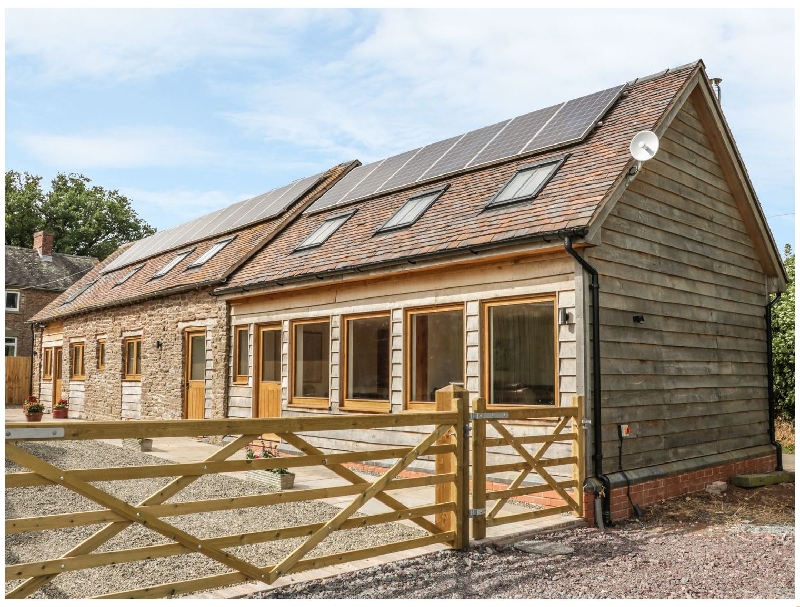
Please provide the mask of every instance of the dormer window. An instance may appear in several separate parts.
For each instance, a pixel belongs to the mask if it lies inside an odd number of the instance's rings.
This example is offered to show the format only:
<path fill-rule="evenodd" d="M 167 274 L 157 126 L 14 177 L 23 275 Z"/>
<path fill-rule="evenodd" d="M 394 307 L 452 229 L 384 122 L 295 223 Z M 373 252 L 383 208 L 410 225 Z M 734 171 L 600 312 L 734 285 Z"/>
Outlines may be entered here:
<path fill-rule="evenodd" d="M 193 250 L 188 250 L 179 253 L 168 263 L 157 272 L 153 276 L 152 278 L 157 278 L 161 277 L 165 275 L 172 269 L 176 266 L 190 254 Z"/>
<path fill-rule="evenodd" d="M 141 264 L 134 267 L 128 272 L 117 282 L 116 282 L 114 286 L 118 286 L 121 285 L 130 279 L 134 275 L 143 268 L 145 264 Z"/>
<path fill-rule="evenodd" d="M 425 192 L 412 197 L 376 232 L 384 232 L 408 227 L 417 221 L 421 216 L 446 189 L 448 185 L 434 190 Z"/>
<path fill-rule="evenodd" d="M 533 200 L 546 185 L 567 158 L 558 159 L 521 167 L 513 177 L 509 180 L 492 200 L 487 204 L 487 208 Z"/>
<path fill-rule="evenodd" d="M 346 213 L 328 219 L 324 222 L 309 236 L 299 245 L 295 249 L 295 251 L 313 248 L 321 245 L 356 212 L 354 211 Z"/>
<path fill-rule="evenodd" d="M 223 249 L 226 245 L 232 241 L 235 237 L 231 237 L 217 242 L 202 255 L 188 266 L 189 269 L 199 267 L 203 265 L 207 262 Z"/>

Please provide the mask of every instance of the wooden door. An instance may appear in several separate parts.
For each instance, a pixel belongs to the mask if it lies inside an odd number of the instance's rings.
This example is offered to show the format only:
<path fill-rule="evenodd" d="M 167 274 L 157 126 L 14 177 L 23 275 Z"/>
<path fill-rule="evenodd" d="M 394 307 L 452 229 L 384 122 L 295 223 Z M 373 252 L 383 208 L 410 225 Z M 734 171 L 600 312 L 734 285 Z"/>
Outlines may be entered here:
<path fill-rule="evenodd" d="M 254 390 L 256 401 L 254 408 L 254 416 L 260 418 L 281 417 L 281 327 L 258 327 L 258 347 L 259 355 L 257 373 L 253 376 L 256 380 Z M 262 437 L 268 440 L 278 440 L 277 436 L 270 434 L 266 434 Z"/>
<path fill-rule="evenodd" d="M 205 341 L 205 331 L 200 332 L 187 332 L 185 353 L 186 359 L 186 373 L 185 410 L 187 419 L 204 419 L 205 391 L 206 352 Z"/>
<path fill-rule="evenodd" d="M 62 347 L 55 347 L 53 350 L 53 374 L 52 405 L 55 405 L 60 398 L 61 400 L 62 382 Z"/>

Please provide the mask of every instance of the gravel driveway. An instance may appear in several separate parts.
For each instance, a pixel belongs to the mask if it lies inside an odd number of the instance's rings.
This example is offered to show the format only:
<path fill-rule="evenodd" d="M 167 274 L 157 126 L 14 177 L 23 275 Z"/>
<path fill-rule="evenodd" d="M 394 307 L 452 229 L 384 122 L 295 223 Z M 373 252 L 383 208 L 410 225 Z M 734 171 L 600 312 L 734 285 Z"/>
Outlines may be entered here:
<path fill-rule="evenodd" d="M 539 536 L 533 541 L 516 544 L 520 548 L 537 550 L 546 554 L 529 553 L 512 547 L 491 546 L 472 549 L 467 552 L 445 551 L 317 581 L 301 583 L 258 594 L 250 598 L 290 598 L 339 599 L 411 598 L 432 599 L 477 598 L 525 599 L 546 598 L 571 599 L 588 598 L 787 598 L 794 598 L 794 528 L 787 525 L 710 527 L 698 532 L 644 530 L 635 522 L 605 533 L 593 528 L 579 528 Z"/>

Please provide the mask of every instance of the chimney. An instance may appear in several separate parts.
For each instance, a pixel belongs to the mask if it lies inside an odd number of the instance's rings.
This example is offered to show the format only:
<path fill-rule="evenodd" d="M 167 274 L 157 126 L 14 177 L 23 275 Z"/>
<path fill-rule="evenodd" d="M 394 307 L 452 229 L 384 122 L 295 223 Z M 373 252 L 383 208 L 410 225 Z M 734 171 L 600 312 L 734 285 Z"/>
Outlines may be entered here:
<path fill-rule="evenodd" d="M 54 233 L 41 231 L 34 234 L 33 239 L 33 247 L 39 254 L 42 259 L 46 261 L 52 261 L 52 257 L 54 238 Z"/>

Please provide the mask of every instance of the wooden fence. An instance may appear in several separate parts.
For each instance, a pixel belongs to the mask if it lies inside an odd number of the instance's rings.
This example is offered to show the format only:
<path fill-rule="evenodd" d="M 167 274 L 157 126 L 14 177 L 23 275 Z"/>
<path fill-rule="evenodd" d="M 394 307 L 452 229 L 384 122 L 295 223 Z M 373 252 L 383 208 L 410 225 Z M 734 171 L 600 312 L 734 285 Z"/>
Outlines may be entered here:
<path fill-rule="evenodd" d="M 100 422 L 6 423 L 6 457 L 30 471 L 5 475 L 6 490 L 41 485 L 60 485 L 95 502 L 101 510 L 6 519 L 6 535 L 100 524 L 104 527 L 66 553 L 46 560 L 6 565 L 6 580 L 24 580 L 6 594 L 6 598 L 25 598 L 61 573 L 193 552 L 202 554 L 227 566 L 231 572 L 105 595 L 101 598 L 159 598 L 254 580 L 271 583 L 288 574 L 439 543 L 461 548 L 467 543 L 467 478 L 468 446 L 462 430 L 468 421 L 467 402 L 445 392 L 437 398 L 439 411 L 375 415 L 333 415 L 297 418 Z M 77 440 L 211 436 L 234 435 L 238 437 L 202 462 L 93 469 L 60 469 L 14 444 L 19 440 Z M 197 537 L 163 520 L 169 516 L 297 502 L 339 496 L 354 496 L 351 503 L 326 522 L 219 537 Z M 350 485 L 164 504 L 169 499 L 202 476 L 219 472 L 326 466 Z M 326 455 L 298 434 L 306 432 L 401 427 L 426 426 L 434 428 L 415 446 Z M 426 532 L 424 537 L 314 558 L 303 558 L 333 532 L 406 519 L 413 522 Z M 264 566 L 242 560 L 224 549 L 231 547 L 297 537 L 307 538 L 279 562 Z M 164 477 L 178 477 L 139 503 L 129 504 L 90 483 Z M 227 460 L 265 432 L 273 432 L 304 455 L 248 460 Z M 104 552 L 94 551 L 135 522 L 163 535 L 170 541 L 161 545 Z M 386 491 L 423 486 L 435 486 L 435 504 L 408 507 Z M 342 464 L 395 458 L 397 462 L 376 480 L 366 480 Z M 396 477 L 422 455 L 435 457 L 436 473 L 411 479 Z M 349 518 L 372 498 L 391 508 L 389 513 Z"/>
<path fill-rule="evenodd" d="M 5 405 L 21 405 L 25 399 L 29 395 L 31 374 L 31 361 L 30 357 L 13 356 L 15 357 L 5 356 Z"/>

